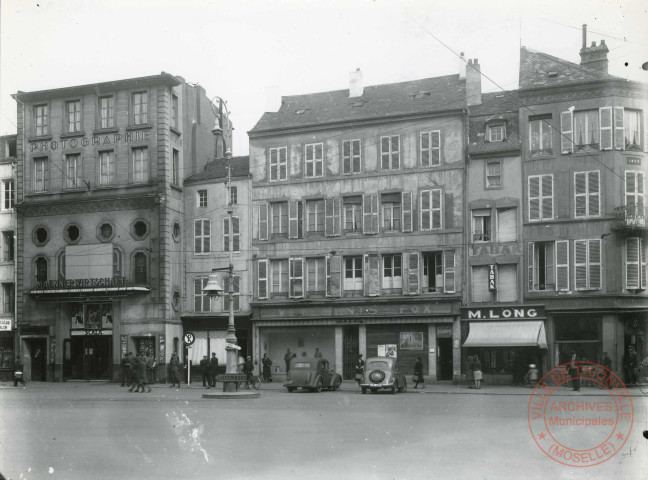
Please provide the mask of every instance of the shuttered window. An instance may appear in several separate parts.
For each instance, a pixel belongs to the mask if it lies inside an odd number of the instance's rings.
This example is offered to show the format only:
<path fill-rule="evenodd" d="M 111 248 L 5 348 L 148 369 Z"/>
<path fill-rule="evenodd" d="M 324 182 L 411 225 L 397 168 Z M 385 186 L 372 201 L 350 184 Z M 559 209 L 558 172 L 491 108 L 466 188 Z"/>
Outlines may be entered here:
<path fill-rule="evenodd" d="M 406 280 L 403 285 L 403 294 L 415 295 L 419 293 L 420 261 L 420 257 L 419 252 L 414 251 L 412 252 L 407 252 L 403 254 L 403 258 L 404 276 Z"/>
<path fill-rule="evenodd" d="M 497 239 L 499 243 L 509 242 L 513 242 L 517 240 L 517 210 L 514 206 L 510 208 L 502 208 L 497 210 Z"/>
<path fill-rule="evenodd" d="M 289 258 L 289 294 L 290 298 L 304 298 L 304 258 Z"/>
<path fill-rule="evenodd" d="M 489 267 L 482 265 L 472 267 L 472 298 L 473 302 L 491 302 L 491 293 L 488 287 L 488 277 Z"/>
<path fill-rule="evenodd" d="M 599 109 L 600 129 L 600 150 L 608 150 L 612 149 L 613 140 L 612 139 L 612 107 L 602 107 Z"/>
<path fill-rule="evenodd" d="M 529 291 L 544 291 L 556 289 L 555 254 L 555 242 L 528 242 L 528 269 Z"/>
<path fill-rule="evenodd" d="M 518 300 L 517 281 L 517 264 L 511 264 L 509 265 L 497 265 L 497 302 L 514 302 Z"/>
<path fill-rule="evenodd" d="M 574 172 L 575 216 L 577 218 L 595 217 L 600 215 L 600 171 L 590 171 L 588 172 Z"/>
<path fill-rule="evenodd" d="M 639 171 L 625 171 L 625 189 L 626 223 L 639 226 L 645 225 L 645 205 L 644 182 L 644 173 Z"/>
<path fill-rule="evenodd" d="M 240 311 L 240 277 L 235 275 L 231 277 L 228 275 L 224 277 L 224 292 L 228 294 L 223 295 L 223 312 L 229 312 L 229 305 L 230 277 L 232 280 L 232 301 L 233 311 Z"/>
<path fill-rule="evenodd" d="M 442 227 L 442 190 L 438 189 L 431 190 L 421 190 L 420 209 L 420 230 L 423 231 L 443 228 Z"/>
<path fill-rule="evenodd" d="M 326 295 L 330 297 L 341 297 L 342 288 L 341 290 L 342 283 L 342 257 L 338 255 L 334 255 L 326 258 Z"/>
<path fill-rule="evenodd" d="M 642 238 L 626 238 L 626 272 L 625 279 L 626 289 L 646 289 L 646 259 L 645 246 Z"/>
<path fill-rule="evenodd" d="M 596 290 L 601 289 L 601 239 L 593 240 L 574 240 L 575 290 Z"/>
<path fill-rule="evenodd" d="M 363 234 L 373 234 L 378 233 L 378 194 L 363 195 Z"/>
<path fill-rule="evenodd" d="M 262 259 L 258 261 L 258 269 L 257 280 L 258 278 L 257 294 L 259 299 L 268 299 L 268 259 Z"/>
<path fill-rule="evenodd" d="M 324 200 L 310 200 L 306 202 L 307 228 L 307 232 L 311 232 L 324 233 Z"/>
<path fill-rule="evenodd" d="M 622 107 L 614 107 L 614 148 L 617 150 L 625 150 L 625 136 L 624 119 L 625 121 L 624 108 Z"/>
<path fill-rule="evenodd" d="M 289 213 L 289 238 L 303 238 L 303 203 L 297 200 L 292 200 L 294 201 L 289 201 Z"/>
<path fill-rule="evenodd" d="M 561 113 L 561 154 L 573 153 L 573 115 L 572 111 L 566 111 Z"/>
<path fill-rule="evenodd" d="M 308 294 L 324 294 L 325 292 L 326 275 L 325 268 L 325 257 L 320 258 L 308 258 L 306 261 L 307 285 L 307 290 Z"/>
<path fill-rule="evenodd" d="M 351 291 L 359 291 L 363 289 L 363 259 L 360 255 L 355 257 L 344 257 L 344 290 Z"/>
<path fill-rule="evenodd" d="M 553 174 L 547 174 L 545 175 L 534 175 L 528 177 L 528 209 L 530 221 L 547 220 L 553 219 Z"/>
<path fill-rule="evenodd" d="M 270 263 L 271 268 L 272 288 L 272 293 L 275 295 L 286 295 L 288 292 L 288 260 L 272 260 Z"/>

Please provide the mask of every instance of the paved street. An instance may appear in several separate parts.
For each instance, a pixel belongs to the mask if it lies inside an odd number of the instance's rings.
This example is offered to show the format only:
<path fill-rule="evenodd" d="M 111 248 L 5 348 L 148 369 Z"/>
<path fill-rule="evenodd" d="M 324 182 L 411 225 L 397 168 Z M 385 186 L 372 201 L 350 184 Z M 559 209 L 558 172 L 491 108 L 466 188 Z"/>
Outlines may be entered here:
<path fill-rule="evenodd" d="M 0 470 L 6 479 L 164 479 L 168 478 L 279 479 L 301 478 L 308 479 L 412 479 L 457 478 L 473 479 L 530 478 L 621 478 L 625 480 L 646 478 L 647 441 L 641 435 L 647 424 L 645 398 L 638 389 L 634 390 L 635 424 L 626 448 L 605 464 L 589 468 L 564 467 L 548 459 L 534 443 L 527 424 L 527 389 L 490 386 L 479 392 L 450 385 L 429 386 L 424 392 L 411 390 L 394 396 L 387 393 L 361 395 L 354 383 L 344 383 L 340 392 L 288 393 L 278 385 L 262 385 L 261 398 L 250 400 L 202 400 L 203 388 L 171 389 L 161 385 L 148 394 L 133 394 L 115 384 L 89 383 L 59 384 L 31 384 L 26 388 L 0 387 Z M 582 396 L 601 398 L 601 391 L 585 390 Z"/>

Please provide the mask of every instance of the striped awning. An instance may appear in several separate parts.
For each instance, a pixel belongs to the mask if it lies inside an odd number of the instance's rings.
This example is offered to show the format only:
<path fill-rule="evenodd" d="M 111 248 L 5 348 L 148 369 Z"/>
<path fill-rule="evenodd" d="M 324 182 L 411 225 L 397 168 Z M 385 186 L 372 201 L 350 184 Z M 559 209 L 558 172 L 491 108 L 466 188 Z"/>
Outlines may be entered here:
<path fill-rule="evenodd" d="M 508 322 L 470 322 L 470 329 L 468 337 L 462 346 L 466 347 L 527 347 L 532 346 L 547 349 L 546 335 L 543 321 L 510 321 Z"/>

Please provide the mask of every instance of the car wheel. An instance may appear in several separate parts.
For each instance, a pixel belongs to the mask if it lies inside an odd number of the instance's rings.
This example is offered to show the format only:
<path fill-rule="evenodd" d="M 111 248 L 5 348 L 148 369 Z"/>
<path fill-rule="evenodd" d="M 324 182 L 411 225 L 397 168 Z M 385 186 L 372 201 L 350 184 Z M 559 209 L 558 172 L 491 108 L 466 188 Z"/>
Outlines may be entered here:
<path fill-rule="evenodd" d="M 322 390 L 323 384 L 321 377 L 316 381 L 315 391 L 319 393 Z"/>
<path fill-rule="evenodd" d="M 361 392 L 362 394 L 366 394 L 367 389 L 365 388 L 367 387 L 361 387 Z"/>

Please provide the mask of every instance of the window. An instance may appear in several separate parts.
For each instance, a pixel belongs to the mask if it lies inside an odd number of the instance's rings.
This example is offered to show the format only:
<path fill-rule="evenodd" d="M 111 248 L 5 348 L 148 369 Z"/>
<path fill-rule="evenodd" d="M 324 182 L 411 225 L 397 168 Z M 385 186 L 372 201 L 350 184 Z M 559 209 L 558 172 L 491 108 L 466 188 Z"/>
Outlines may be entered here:
<path fill-rule="evenodd" d="M 114 152 L 110 151 L 105 151 L 103 152 L 99 152 L 99 184 L 103 186 L 111 185 L 115 183 L 115 169 Z"/>
<path fill-rule="evenodd" d="M 179 185 L 179 151 L 176 149 L 172 149 L 172 161 L 171 170 L 172 178 L 171 180 L 172 184 Z"/>
<path fill-rule="evenodd" d="M 440 229 L 442 226 L 442 218 L 441 214 L 442 210 L 442 190 L 438 189 L 431 190 L 421 190 L 420 209 L 420 230 L 423 231 L 436 229 Z"/>
<path fill-rule="evenodd" d="M 400 147 L 399 136 L 386 136 L 381 138 L 381 163 L 382 169 L 400 169 Z"/>
<path fill-rule="evenodd" d="M 479 266 L 472 266 L 471 276 L 471 280 L 472 302 L 492 302 L 492 293 L 489 289 L 489 266 L 485 265 L 481 265 Z"/>
<path fill-rule="evenodd" d="M 40 246 L 44 246 L 49 240 L 49 233 L 47 228 L 42 226 L 38 226 L 40 227 L 35 228 L 33 232 L 32 239 L 35 245 Z"/>
<path fill-rule="evenodd" d="M 44 104 L 45 105 L 38 105 L 34 106 L 35 128 L 35 136 L 44 136 L 48 135 L 49 131 L 49 118 L 48 105 Z"/>
<path fill-rule="evenodd" d="M 100 129 L 114 128 L 114 97 L 112 96 L 99 97 L 100 119 Z"/>
<path fill-rule="evenodd" d="M 271 204 L 271 208 L 272 216 L 271 220 L 272 222 L 272 235 L 286 235 L 288 232 L 288 202 L 279 202 Z"/>
<path fill-rule="evenodd" d="M 288 211 L 289 217 L 288 222 L 288 238 L 303 238 L 304 208 L 303 202 L 296 200 L 292 200 L 288 202 Z M 262 214 L 267 216 L 267 210 L 264 206 Z M 260 238 L 267 238 L 267 235 L 261 235 L 260 231 Z M 262 223 L 266 226 L 263 228 L 267 229 L 266 221 Z"/>
<path fill-rule="evenodd" d="M 599 149 L 599 110 L 588 110 L 586 111 L 578 111 L 573 114 L 574 128 L 574 143 L 576 150 L 582 150 Z"/>
<path fill-rule="evenodd" d="M 224 292 L 227 293 L 223 295 L 223 311 L 229 312 L 230 300 L 229 291 L 230 293 L 230 278 L 232 281 L 232 291 L 233 311 L 240 311 L 240 276 L 235 275 L 231 276 L 228 275 L 224 277 Z"/>
<path fill-rule="evenodd" d="M 15 200 L 14 193 L 14 182 L 12 178 L 8 180 L 4 180 L 3 184 L 4 188 L 4 202 L 3 206 L 4 210 L 8 210 L 13 209 Z"/>
<path fill-rule="evenodd" d="M 195 249 L 195 254 L 205 254 L 210 252 L 211 226 L 209 219 L 195 219 L 194 239 Z"/>
<path fill-rule="evenodd" d="M 528 177 L 529 221 L 547 220 L 553 220 L 553 174 L 547 174 L 545 175 L 536 175 Z"/>
<path fill-rule="evenodd" d="M 399 254 L 395 255 L 383 255 L 383 271 L 382 288 L 388 290 L 402 289 L 402 256 Z"/>
<path fill-rule="evenodd" d="M 74 244 L 78 243 L 81 237 L 81 232 L 79 226 L 74 224 L 69 224 L 64 230 L 64 237 L 65 241 L 69 244 Z"/>
<path fill-rule="evenodd" d="M 273 295 L 287 296 L 288 292 L 288 260 L 272 260 L 271 263 L 272 291 Z"/>
<path fill-rule="evenodd" d="M 400 193 L 383 194 L 381 197 L 381 201 L 383 225 L 383 231 L 401 231 L 401 193 Z"/>
<path fill-rule="evenodd" d="M 65 280 L 66 276 L 66 260 L 65 249 L 62 249 L 57 255 L 57 267 L 58 279 L 61 280 Z"/>
<path fill-rule="evenodd" d="M 513 242 L 517 241 L 517 209 L 514 207 L 497 209 L 497 241 L 501 243 L 508 242 Z"/>
<path fill-rule="evenodd" d="M 568 241 L 557 241 L 555 242 L 530 242 L 528 245 L 528 265 L 529 291 L 569 291 L 569 250 Z"/>
<path fill-rule="evenodd" d="M 422 254 L 423 260 L 423 269 L 422 292 L 443 292 L 444 282 L 443 252 L 427 252 Z"/>
<path fill-rule="evenodd" d="M 70 133 L 81 132 L 81 102 L 82 101 L 78 100 L 66 102 L 67 124 L 67 132 Z"/>
<path fill-rule="evenodd" d="M 133 183 L 145 183 L 149 181 L 149 166 L 148 149 L 145 147 L 141 148 L 133 148 L 132 151 L 133 179 Z"/>
<path fill-rule="evenodd" d="M 113 248 L 113 276 L 117 278 L 123 276 L 122 261 L 122 251 L 116 248 Z"/>
<path fill-rule="evenodd" d="M 324 295 L 325 293 L 326 283 L 325 258 L 308 258 L 306 261 L 307 285 L 307 291 L 309 294 Z"/>
<path fill-rule="evenodd" d="M 636 222 L 637 221 L 645 218 L 644 176 L 644 172 L 634 171 L 625 171 L 625 195 L 626 221 L 631 220 Z"/>
<path fill-rule="evenodd" d="M 6 231 L 2 233 L 3 239 L 3 261 L 13 261 L 15 257 L 15 250 L 14 231 Z"/>
<path fill-rule="evenodd" d="M 356 257 L 346 257 L 344 260 L 345 265 L 344 282 L 344 290 L 351 291 L 363 291 L 363 256 L 358 256 Z"/>
<path fill-rule="evenodd" d="M 35 158 L 34 161 L 34 192 L 44 192 L 48 190 L 48 158 Z"/>
<path fill-rule="evenodd" d="M 624 128 L 624 145 L 626 150 L 640 151 L 642 150 L 641 135 L 641 111 L 635 110 L 625 109 L 623 122 Z"/>
<path fill-rule="evenodd" d="M 472 215 L 473 219 L 472 226 L 473 242 L 491 242 L 491 209 L 480 209 L 478 210 L 473 210 Z"/>
<path fill-rule="evenodd" d="M 48 263 L 46 258 L 42 257 L 38 257 L 35 261 L 35 276 L 37 282 L 44 282 L 48 280 Z"/>
<path fill-rule="evenodd" d="M 576 290 L 597 290 L 601 289 L 601 239 L 593 240 L 574 240 L 574 247 L 575 286 Z"/>
<path fill-rule="evenodd" d="M 625 288 L 634 290 L 645 289 L 647 286 L 646 254 L 643 239 L 639 237 L 626 238 L 625 265 L 626 263 Z"/>
<path fill-rule="evenodd" d="M 362 233 L 362 196 L 358 196 L 346 197 L 343 198 L 344 219 L 344 233 Z"/>
<path fill-rule="evenodd" d="M 550 121 L 552 116 L 535 117 L 529 117 L 529 146 L 531 155 L 537 155 L 552 154 L 552 138 Z"/>
<path fill-rule="evenodd" d="M 440 131 L 420 132 L 420 156 L 421 166 L 436 166 L 440 165 L 441 152 L 440 139 Z"/>
<path fill-rule="evenodd" d="M 208 201 L 207 190 L 198 190 L 197 194 L 198 196 L 198 207 L 207 207 L 208 205 Z"/>
<path fill-rule="evenodd" d="M 257 274 L 257 297 L 260 299 L 268 299 L 268 259 L 262 259 L 257 262 L 258 267 Z"/>
<path fill-rule="evenodd" d="M 488 128 L 489 142 L 503 142 L 505 139 L 505 127 L 504 123 L 499 125 L 490 125 Z"/>
<path fill-rule="evenodd" d="M 324 223 L 325 219 L 324 210 L 325 204 L 324 200 L 308 200 L 306 203 L 307 227 L 307 232 L 311 232 L 324 233 Z"/>
<path fill-rule="evenodd" d="M 486 188 L 501 188 L 501 162 L 497 161 L 492 162 L 487 162 L 486 167 Z"/>
<path fill-rule="evenodd" d="M 501 264 L 496 266 L 496 300 L 499 302 L 514 302 L 518 300 L 517 264 Z"/>
<path fill-rule="evenodd" d="M 5 314 L 13 314 L 15 310 L 15 287 L 13 283 L 2 283 L 3 303 L 3 308 L 2 312 Z"/>
<path fill-rule="evenodd" d="M 235 186 L 231 186 L 230 189 L 230 203 L 233 204 L 237 204 L 238 195 L 237 194 L 237 187 Z"/>
<path fill-rule="evenodd" d="M 316 144 L 309 144 L 305 146 L 305 174 L 306 178 L 323 177 L 323 143 L 318 143 Z"/>
<path fill-rule="evenodd" d="M 361 142 L 358 138 L 354 140 L 347 140 L 343 142 L 343 174 L 353 174 L 361 172 Z"/>
<path fill-rule="evenodd" d="M 69 189 L 75 189 L 81 187 L 80 156 L 81 155 L 77 154 L 65 155 L 64 171 L 65 175 L 65 180 L 64 188 Z"/>
<path fill-rule="evenodd" d="M 304 294 L 304 258 L 289 258 L 289 280 L 290 284 L 289 289 L 289 296 L 292 298 L 303 298 Z"/>
<path fill-rule="evenodd" d="M 178 127 L 178 98 L 176 95 L 172 95 L 172 99 L 171 106 L 172 109 L 171 114 L 171 127 L 177 129 Z"/>
<path fill-rule="evenodd" d="M 108 222 L 105 222 L 100 225 L 98 229 L 98 234 L 99 240 L 103 242 L 107 242 L 111 240 L 114 236 L 114 228 L 112 224 Z"/>
<path fill-rule="evenodd" d="M 280 148 L 273 148 L 269 149 L 270 163 L 270 181 L 279 181 L 287 179 L 287 147 L 282 147 Z"/>
<path fill-rule="evenodd" d="M 211 312 L 211 299 L 203 290 L 207 284 L 209 276 L 194 277 L 194 312 Z"/>
<path fill-rule="evenodd" d="M 133 110 L 133 123 L 136 125 L 146 124 L 148 121 L 147 113 L 148 111 L 148 99 L 147 92 L 137 92 L 133 94 L 132 98 Z"/>
<path fill-rule="evenodd" d="M 240 251 L 240 244 L 239 221 L 239 217 L 232 217 L 232 222 L 233 228 L 231 233 L 232 239 L 232 251 L 236 252 Z M 229 218 L 223 218 L 223 250 L 227 252 L 229 249 L 230 241 L 230 237 Z"/>
<path fill-rule="evenodd" d="M 134 263 L 135 271 L 134 280 L 136 284 L 147 284 L 147 257 L 143 252 L 139 252 L 134 255 Z"/>
<path fill-rule="evenodd" d="M 590 171 L 588 172 L 575 172 L 574 176 L 575 208 L 575 216 L 578 218 L 595 217 L 600 215 L 600 198 L 599 171 Z"/>
<path fill-rule="evenodd" d="M 378 194 L 363 195 L 363 234 L 374 234 L 379 232 L 379 223 L 378 198 Z"/>

